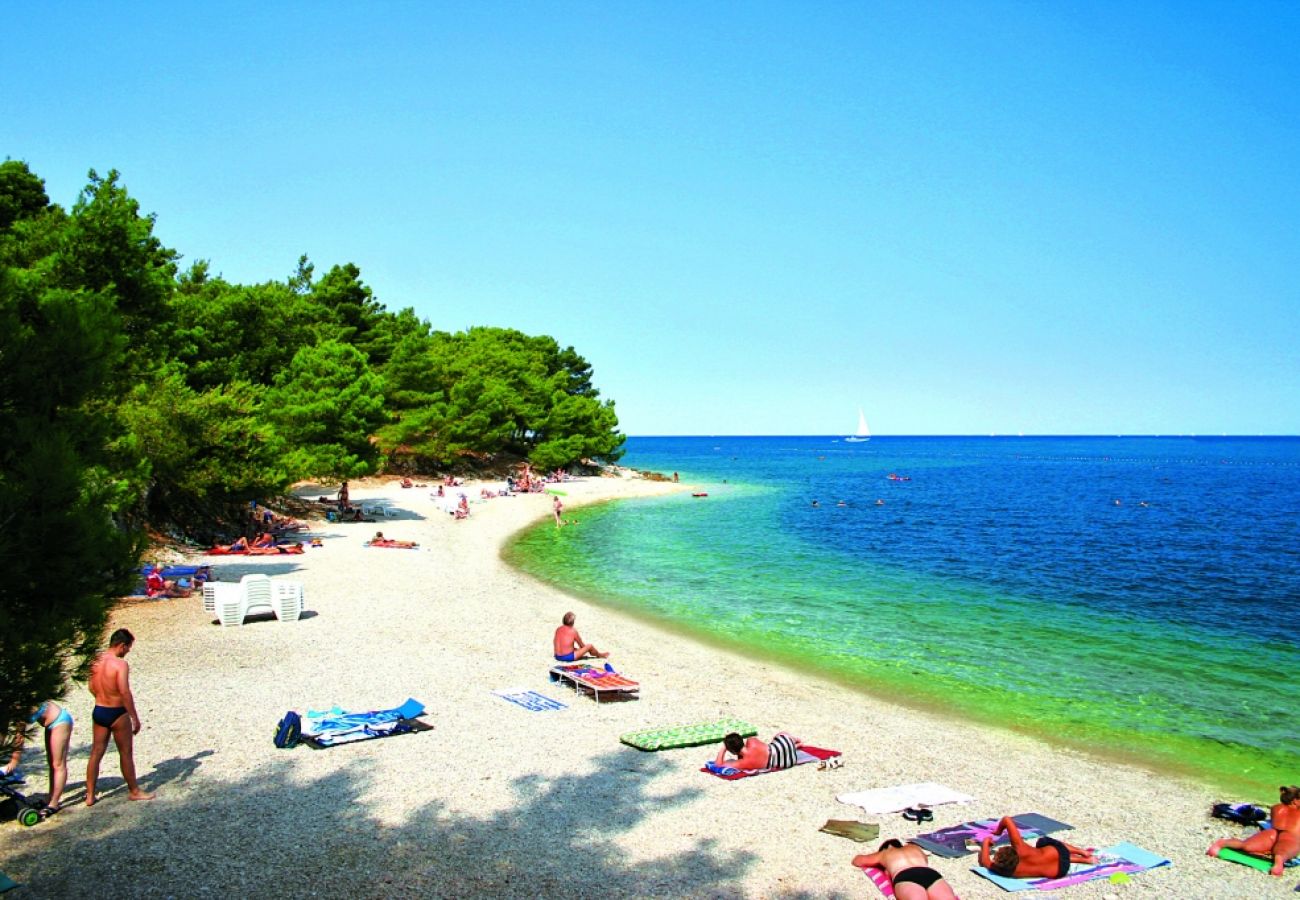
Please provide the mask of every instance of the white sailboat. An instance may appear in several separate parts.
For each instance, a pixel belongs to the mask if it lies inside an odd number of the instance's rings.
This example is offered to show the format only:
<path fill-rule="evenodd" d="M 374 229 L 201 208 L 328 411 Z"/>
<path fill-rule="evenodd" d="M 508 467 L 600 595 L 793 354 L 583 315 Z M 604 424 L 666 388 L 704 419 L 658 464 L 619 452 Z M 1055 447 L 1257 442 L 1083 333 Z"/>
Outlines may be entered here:
<path fill-rule="evenodd" d="M 855 434 L 844 439 L 847 442 L 865 442 L 870 440 L 870 433 L 865 415 L 860 407 L 859 409 L 858 426 Z"/>

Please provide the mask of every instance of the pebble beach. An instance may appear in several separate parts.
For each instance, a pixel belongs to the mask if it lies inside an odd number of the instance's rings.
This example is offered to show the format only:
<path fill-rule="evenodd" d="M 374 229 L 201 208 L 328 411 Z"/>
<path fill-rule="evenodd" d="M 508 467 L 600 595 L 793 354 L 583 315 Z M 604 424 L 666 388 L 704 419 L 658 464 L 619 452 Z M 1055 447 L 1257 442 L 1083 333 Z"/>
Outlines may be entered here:
<path fill-rule="evenodd" d="M 222 582 L 259 572 L 303 583 L 307 610 L 297 623 L 256 615 L 240 627 L 218 627 L 199 598 L 124 602 L 113 614 L 110 628 L 127 627 L 137 638 L 127 661 L 143 729 L 136 739 L 136 769 L 153 802 L 129 803 L 112 748 L 102 766 L 100 803 L 82 806 L 93 699 L 78 683 L 65 702 L 75 721 L 63 811 L 34 828 L 0 825 L 0 870 L 25 886 L 11 896 L 62 897 L 105 891 L 128 897 L 279 896 L 352 897 L 878 897 L 878 890 L 849 860 L 876 847 L 818 832 L 828 818 L 879 823 L 880 839 L 913 835 L 974 819 L 1035 811 L 1074 826 L 1056 837 L 1087 848 L 1130 842 L 1173 861 L 1119 883 L 1101 879 L 1056 892 L 1077 898 L 1244 898 L 1294 896 L 1300 868 L 1279 879 L 1204 855 L 1211 840 L 1245 832 L 1207 814 L 1214 801 L 1238 800 L 1199 782 L 1057 747 L 1036 738 L 957 720 L 704 644 L 541 584 L 502 563 L 500 549 L 512 534 L 552 514 L 549 494 L 473 501 L 469 518 L 454 521 L 423 488 L 354 484 L 351 501 L 384 500 L 394 513 L 373 524 L 308 522 L 322 546 L 291 557 L 203 557 Z M 717 748 L 701 747 L 647 753 L 619 744 L 624 732 L 728 717 L 748 720 L 765 740 L 781 729 L 843 754 L 844 766 L 820 771 L 815 765 L 730 783 L 698 771 Z M 389 708 L 410 697 L 423 702 L 431 731 L 322 749 L 273 747 L 274 727 L 287 710 Z M 569 609 L 583 637 L 608 651 L 617 670 L 641 683 L 640 699 L 597 703 L 549 680 L 551 634 Z M 837 794 L 935 781 L 976 799 L 934 808 L 934 821 L 922 825 L 840 803 Z M 563 484 L 566 517 L 581 523 L 583 505 L 691 488 L 633 477 L 587 477 Z M 1009 896 L 972 872 L 971 857 L 931 860 L 963 899 Z M 568 705 L 559 711 L 531 712 L 491 693 L 507 687 L 535 691 Z M 30 793 L 45 791 L 43 750 L 33 740 L 23 761 Z M 390 538 L 419 542 L 413 550 L 365 547 L 377 529 Z M 308 485 L 304 498 L 331 490 Z M 474 500 L 480 485 L 461 488 Z"/>

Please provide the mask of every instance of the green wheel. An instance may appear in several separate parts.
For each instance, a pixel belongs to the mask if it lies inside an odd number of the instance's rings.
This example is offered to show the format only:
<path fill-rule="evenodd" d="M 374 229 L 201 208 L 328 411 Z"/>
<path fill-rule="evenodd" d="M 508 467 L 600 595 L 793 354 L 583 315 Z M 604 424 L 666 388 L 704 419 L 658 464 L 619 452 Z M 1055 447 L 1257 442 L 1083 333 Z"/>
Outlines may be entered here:
<path fill-rule="evenodd" d="M 40 820 L 40 816 L 38 811 L 33 809 L 24 809 L 19 816 L 19 821 L 23 826 L 28 827 L 36 825 Z"/>

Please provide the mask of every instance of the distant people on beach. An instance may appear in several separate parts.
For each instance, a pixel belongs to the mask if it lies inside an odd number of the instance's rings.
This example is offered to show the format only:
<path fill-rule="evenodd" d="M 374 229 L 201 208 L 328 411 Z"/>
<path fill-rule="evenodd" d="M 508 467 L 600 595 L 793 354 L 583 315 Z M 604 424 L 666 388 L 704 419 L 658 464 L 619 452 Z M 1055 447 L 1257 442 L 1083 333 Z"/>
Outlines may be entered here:
<path fill-rule="evenodd" d="M 146 587 L 146 596 L 153 598 L 161 597 L 178 598 L 189 597 L 192 591 L 178 586 L 175 581 L 166 579 L 162 575 L 163 567 L 155 564 L 146 575 L 145 583 Z"/>
<path fill-rule="evenodd" d="M 922 848 L 912 843 L 904 844 L 895 838 L 883 842 L 876 853 L 856 855 L 851 864 L 858 868 L 873 867 L 883 868 L 889 875 L 897 900 L 955 900 L 956 894 L 939 872 L 928 865 L 928 857 Z"/>
<path fill-rule="evenodd" d="M 345 512 L 350 509 L 348 482 L 343 481 L 337 495 L 337 502 L 339 510 Z"/>
<path fill-rule="evenodd" d="M 563 509 L 563 504 L 560 497 L 557 495 L 553 495 L 553 513 L 556 525 L 558 528 L 564 524 L 562 519 Z"/>
<path fill-rule="evenodd" d="M 1300 854 L 1300 786 L 1293 785 L 1280 787 L 1280 802 L 1271 808 L 1271 826 L 1245 839 L 1221 839 L 1211 843 L 1206 855 L 1215 856 L 1224 848 L 1234 849 L 1256 856 L 1273 860 L 1269 875 L 1281 877 L 1286 862 Z"/>
<path fill-rule="evenodd" d="M 241 536 L 228 545 L 215 545 L 214 549 L 227 553 L 241 553 L 246 552 L 249 548 L 249 543 L 246 537 Z"/>
<path fill-rule="evenodd" d="M 67 757 L 73 725 L 73 719 L 66 709 L 52 699 L 41 704 L 28 720 L 32 724 L 38 724 L 44 729 L 49 789 L 43 808 L 38 812 L 42 819 L 47 818 L 60 810 L 62 793 L 67 781 Z M 15 772 L 19 765 L 26 736 L 20 727 L 16 731 L 14 748 L 9 763 L 0 768 L 0 773 L 7 777 Z"/>
<path fill-rule="evenodd" d="M 154 795 L 141 790 L 137 781 L 133 753 L 133 739 L 142 727 L 129 682 L 129 667 L 125 660 L 134 643 L 134 636 L 127 629 L 119 629 L 111 635 L 108 649 L 103 651 L 92 666 L 88 686 L 96 701 L 92 714 L 93 730 L 92 745 L 87 770 L 85 804 L 92 807 L 97 801 L 96 788 L 101 763 L 111 735 L 117 747 L 122 774 L 127 785 L 129 800 L 152 800 Z"/>
<path fill-rule="evenodd" d="M 1047 836 L 1041 837 L 1033 846 L 1024 841 L 1012 817 L 1003 817 L 998 823 L 991 835 L 982 840 L 979 863 L 998 875 L 1019 878 L 1064 878 L 1072 862 L 1093 864 L 1097 862 L 1093 850 L 1080 848 Z M 991 850 L 992 840 L 1002 833 L 1006 833 L 1012 843 Z"/>
<path fill-rule="evenodd" d="M 371 546 L 409 549 L 417 547 L 417 542 L 404 540 L 398 540 L 386 538 L 382 531 L 377 531 L 369 543 Z"/>
<path fill-rule="evenodd" d="M 553 646 L 555 660 L 562 662 L 571 662 L 584 658 L 609 658 L 610 652 L 600 652 L 594 645 L 585 643 L 574 627 L 576 619 L 575 613 L 570 611 L 564 614 L 561 625 L 555 630 Z"/>
<path fill-rule="evenodd" d="M 733 731 L 724 737 L 722 747 L 715 758 L 714 765 L 718 767 L 725 766 L 741 770 L 780 769 L 795 766 L 798 749 L 803 741 L 785 732 L 778 732 L 769 744 L 756 737 L 745 738 Z M 727 760 L 728 753 L 735 758 Z"/>
<path fill-rule="evenodd" d="M 673 474 L 672 479 L 674 483 L 679 483 L 679 476 L 678 472 L 674 471 Z"/>

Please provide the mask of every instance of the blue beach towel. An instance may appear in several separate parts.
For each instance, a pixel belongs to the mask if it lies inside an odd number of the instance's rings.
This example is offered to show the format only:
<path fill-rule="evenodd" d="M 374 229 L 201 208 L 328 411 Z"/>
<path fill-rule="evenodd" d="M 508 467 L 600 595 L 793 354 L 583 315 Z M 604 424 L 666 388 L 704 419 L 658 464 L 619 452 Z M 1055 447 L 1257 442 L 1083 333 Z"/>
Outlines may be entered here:
<path fill-rule="evenodd" d="M 423 704 L 409 697 L 401 706 L 391 709 L 362 712 L 347 712 L 336 706 L 329 711 L 308 711 L 302 719 L 302 736 L 315 746 L 324 747 L 424 729 L 413 729 L 410 721 L 423 714 L 425 710 Z"/>
<path fill-rule="evenodd" d="M 998 875 L 981 866 L 973 867 L 973 871 L 1009 892 L 1032 890 L 1051 891 L 1100 878 L 1107 878 L 1117 873 L 1132 874 L 1170 864 L 1171 860 L 1149 852 L 1130 843 L 1120 843 L 1097 851 L 1098 864 L 1072 864 L 1067 875 L 1061 878 L 1041 878 L 1019 879 Z"/>
<path fill-rule="evenodd" d="M 493 694 L 503 699 L 534 712 L 549 711 L 566 709 L 567 705 L 537 692 L 524 688 L 509 688 L 492 691 Z"/>

